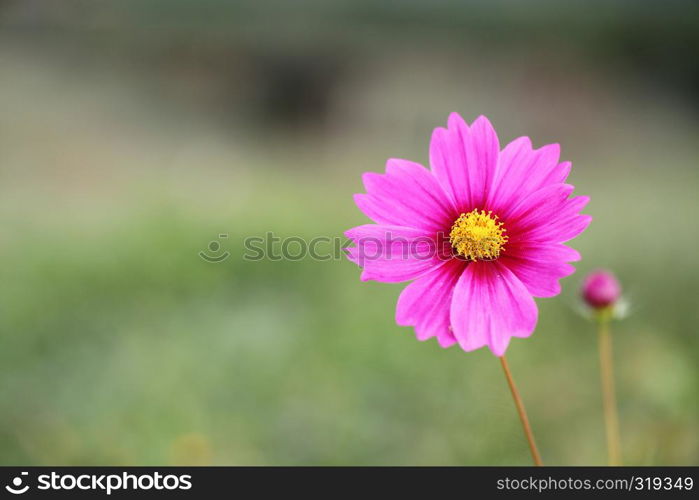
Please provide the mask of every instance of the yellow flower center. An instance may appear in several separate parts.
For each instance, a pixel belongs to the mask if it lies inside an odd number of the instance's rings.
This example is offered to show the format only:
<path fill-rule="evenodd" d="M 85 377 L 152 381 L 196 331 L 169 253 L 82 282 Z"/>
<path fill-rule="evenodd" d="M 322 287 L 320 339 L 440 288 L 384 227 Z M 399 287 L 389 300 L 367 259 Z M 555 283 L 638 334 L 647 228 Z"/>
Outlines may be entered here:
<path fill-rule="evenodd" d="M 449 238 L 450 243 L 456 252 L 468 260 L 493 260 L 498 257 L 508 239 L 504 233 L 503 222 L 497 222 L 498 217 L 489 211 L 475 209 L 468 213 L 462 213 L 452 226 Z"/>

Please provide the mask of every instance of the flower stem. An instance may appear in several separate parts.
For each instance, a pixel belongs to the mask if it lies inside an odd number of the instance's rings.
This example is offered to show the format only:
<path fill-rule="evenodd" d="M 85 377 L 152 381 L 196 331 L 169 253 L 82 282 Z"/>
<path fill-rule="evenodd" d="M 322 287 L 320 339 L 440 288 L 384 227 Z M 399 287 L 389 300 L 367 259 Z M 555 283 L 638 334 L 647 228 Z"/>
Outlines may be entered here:
<path fill-rule="evenodd" d="M 602 390 L 608 454 L 608 462 L 610 466 L 621 465 L 620 452 L 620 440 L 618 418 L 614 384 L 612 342 L 609 328 L 610 318 L 608 314 L 600 314 L 597 321 L 598 329 L 598 341 L 600 365 L 600 371 Z"/>
<path fill-rule="evenodd" d="M 523 427 L 524 432 L 528 442 L 534 464 L 537 466 L 542 466 L 543 464 L 538 450 L 535 441 L 532 431 L 522 399 L 516 387 L 505 356 L 499 357 L 510 389 Z"/>

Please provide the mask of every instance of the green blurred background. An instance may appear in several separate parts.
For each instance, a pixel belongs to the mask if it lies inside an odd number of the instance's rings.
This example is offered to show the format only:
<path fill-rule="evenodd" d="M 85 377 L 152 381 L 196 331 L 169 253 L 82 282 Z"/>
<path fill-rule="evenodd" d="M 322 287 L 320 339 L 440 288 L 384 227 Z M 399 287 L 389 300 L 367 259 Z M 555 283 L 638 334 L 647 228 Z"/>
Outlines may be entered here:
<path fill-rule="evenodd" d="M 243 261 L 243 238 L 273 232 L 279 236 L 340 236 L 347 228 L 367 222 L 352 201 L 363 171 L 382 171 L 387 157 L 401 157 L 427 163 L 430 132 L 456 110 L 469 121 L 484 113 L 493 121 L 503 143 L 528 134 L 536 146 L 559 141 L 578 194 L 591 195 L 592 226 L 572 244 L 584 255 L 576 274 L 564 280 L 562 296 L 540 301 L 540 325 L 531 340 L 513 340 L 507 356 L 526 403 L 546 464 L 603 464 L 606 458 L 594 328 L 579 312 L 577 291 L 584 273 L 605 266 L 619 275 L 631 304 L 628 318 L 613 325 L 624 461 L 628 464 L 697 464 L 699 460 L 699 262 L 696 258 L 699 173 L 699 8 L 691 2 L 423 2 L 315 1 L 27 1 L 0 1 L 0 304 L 0 464 L 529 464 L 529 455 L 498 361 L 486 350 L 470 353 L 415 341 L 411 330 L 394 325 L 394 305 L 402 286 L 359 282 L 359 270 L 346 260 Z M 232 256 L 216 265 L 198 257 L 214 239 Z"/>

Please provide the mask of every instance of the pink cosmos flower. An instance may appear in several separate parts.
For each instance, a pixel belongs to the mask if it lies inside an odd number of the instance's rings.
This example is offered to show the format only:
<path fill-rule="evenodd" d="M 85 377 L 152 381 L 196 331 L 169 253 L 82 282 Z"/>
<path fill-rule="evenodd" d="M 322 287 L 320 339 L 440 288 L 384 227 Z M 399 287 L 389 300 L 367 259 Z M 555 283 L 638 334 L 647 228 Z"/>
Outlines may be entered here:
<path fill-rule="evenodd" d="M 560 147 L 555 143 L 534 150 L 528 137 L 515 139 L 501 150 L 497 134 L 486 117 L 480 116 L 469 127 L 457 113 L 451 113 L 447 128 L 436 128 L 432 136 L 429 153 L 431 170 L 408 160 L 388 159 L 385 174 L 364 173 L 363 180 L 367 193 L 354 195 L 356 204 L 375 223 L 356 227 L 344 233 L 355 245 L 347 249 L 348 258 L 363 268 L 361 279 L 388 282 L 415 280 L 403 290 L 397 303 L 396 320 L 400 326 L 413 326 L 419 341 L 435 337 L 443 348 L 458 343 L 465 352 L 488 346 L 497 357 L 504 354 L 512 337 L 529 337 L 535 328 L 538 312 L 533 297 L 552 297 L 560 292 L 559 280 L 576 270 L 568 262 L 580 260 L 579 252 L 562 244 L 582 233 L 592 218 L 579 213 L 590 199 L 582 196 L 570 197 L 574 187 L 565 183 L 571 167 L 571 162 L 559 162 Z"/>

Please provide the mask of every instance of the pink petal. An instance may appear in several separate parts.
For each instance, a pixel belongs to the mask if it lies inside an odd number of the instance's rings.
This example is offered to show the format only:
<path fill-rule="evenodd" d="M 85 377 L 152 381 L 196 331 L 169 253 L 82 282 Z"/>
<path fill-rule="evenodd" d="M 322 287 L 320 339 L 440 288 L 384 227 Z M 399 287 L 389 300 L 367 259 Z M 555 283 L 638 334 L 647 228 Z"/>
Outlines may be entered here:
<path fill-rule="evenodd" d="M 449 118 L 448 129 L 438 128 L 434 131 L 430 147 L 430 162 L 433 172 L 459 212 L 469 211 L 475 208 L 483 208 L 486 200 L 488 191 L 493 181 L 498 163 L 499 145 L 497 134 L 485 116 L 479 116 L 469 128 L 458 114 L 452 113 Z"/>
<path fill-rule="evenodd" d="M 499 260 L 523 282 L 530 294 L 536 297 L 551 297 L 559 294 L 561 290 L 558 280 L 572 274 L 576 269 L 567 262 L 580 260 L 580 255 L 577 251 L 562 244 L 523 243 L 515 245 L 507 245 Z"/>
<path fill-rule="evenodd" d="M 355 194 L 355 201 L 360 209 L 370 218 L 380 224 L 420 228 L 436 232 L 445 228 L 454 218 L 454 209 L 432 173 L 420 165 L 406 160 L 390 159 L 387 163 L 386 174 L 366 173 L 362 177 L 368 194 Z"/>
<path fill-rule="evenodd" d="M 560 148 L 558 144 L 550 144 L 536 150 L 532 149 L 531 140 L 527 137 L 520 137 L 507 145 L 501 153 L 498 168 L 488 200 L 488 208 L 503 217 L 504 208 L 516 203 L 527 195 L 536 191 L 550 184 L 563 182 L 567 176 L 570 169 L 570 163 L 559 164 Z"/>
<path fill-rule="evenodd" d="M 576 237 L 584 231 L 589 225 L 593 218 L 588 215 L 582 215 L 579 213 L 589 201 L 589 197 L 585 196 L 580 196 L 567 200 L 563 207 L 551 217 L 547 224 L 543 224 L 534 228 L 527 233 L 526 237 L 531 241 L 547 241 L 566 242 Z"/>
<path fill-rule="evenodd" d="M 566 180 L 571 170 L 572 162 L 566 161 L 561 163 L 560 163 L 550 171 L 548 175 L 543 179 L 541 186 L 553 184 L 565 183 Z"/>
<path fill-rule="evenodd" d="M 466 264 L 458 259 L 452 259 L 421 277 L 406 287 L 399 297 L 396 312 L 396 322 L 402 326 L 414 326 L 418 340 L 423 341 L 436 336 L 440 345 L 445 348 L 457 343 L 450 328 L 450 307 L 453 290 Z"/>
<path fill-rule="evenodd" d="M 553 184 L 545 187 L 529 195 L 502 216 L 510 238 L 513 243 L 519 241 L 561 243 L 569 240 L 580 234 L 590 223 L 591 217 L 579 213 L 590 200 L 584 196 L 568 198 L 573 190 L 573 186 L 565 184 Z"/>
<path fill-rule="evenodd" d="M 454 335 L 464 351 L 471 351 L 487 345 L 496 356 L 502 356 L 507 348 L 511 337 L 529 337 L 536 326 L 538 312 L 535 302 L 523 283 L 504 265 L 498 261 L 490 262 L 471 262 L 462 274 L 456 285 L 451 303 L 450 316 Z"/>
<path fill-rule="evenodd" d="M 443 263 L 443 257 L 448 248 L 440 249 L 434 235 L 423 230 L 408 227 L 368 224 L 348 230 L 345 234 L 348 238 L 352 239 L 356 246 L 346 249 L 348 258 L 364 269 L 361 276 L 362 281 L 373 280 L 384 282 L 398 282 L 410 280 Z"/>

